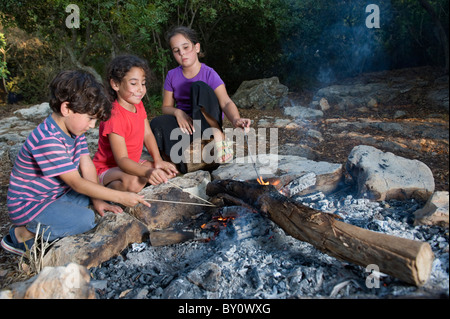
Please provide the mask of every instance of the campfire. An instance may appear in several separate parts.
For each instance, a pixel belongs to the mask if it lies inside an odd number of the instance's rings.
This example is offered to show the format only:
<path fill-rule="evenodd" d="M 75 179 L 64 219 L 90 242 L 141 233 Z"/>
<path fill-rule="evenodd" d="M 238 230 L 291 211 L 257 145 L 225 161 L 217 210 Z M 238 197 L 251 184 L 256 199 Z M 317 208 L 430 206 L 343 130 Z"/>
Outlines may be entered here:
<path fill-rule="evenodd" d="M 207 188 L 207 195 L 212 196 L 224 196 L 228 200 L 234 196 L 238 196 L 236 202 L 244 202 L 256 208 L 262 213 L 266 215 L 293 237 L 310 243 L 323 252 L 336 257 L 365 267 L 371 264 L 376 264 L 382 272 L 390 274 L 406 282 L 419 286 L 423 285 L 429 277 L 434 256 L 428 243 L 410 240 L 374 232 L 341 222 L 333 215 L 315 210 L 295 202 L 280 194 L 275 187 L 266 184 L 255 186 L 249 183 L 230 180 L 212 181 Z"/>
<path fill-rule="evenodd" d="M 368 266 L 386 289 L 394 289 L 391 282 L 409 287 L 429 286 L 430 281 L 434 284 L 436 277 L 430 278 L 434 256 L 428 237 L 411 235 L 413 225 L 408 222 L 407 228 L 393 231 L 376 228 L 397 226 L 390 222 L 392 215 L 387 209 L 381 218 L 380 213 L 371 211 L 373 204 L 382 212 L 384 203 L 367 200 L 366 211 L 360 215 L 370 220 L 362 223 L 352 220 L 352 213 L 345 211 L 352 201 L 347 198 L 352 191 L 341 186 L 342 174 L 338 165 L 314 163 L 314 170 L 288 169 L 297 165 L 290 159 L 279 159 L 277 168 L 270 174 L 261 163 L 272 162 L 269 157 L 262 157 L 258 163 L 261 172 L 250 168 L 253 163 L 246 162 L 235 171 L 231 169 L 219 174 L 197 171 L 171 181 L 178 186 L 167 184 L 149 189 L 144 198 L 153 199 L 152 207 L 138 206 L 132 213 L 139 221 L 144 221 L 150 232 L 150 239 L 144 252 L 129 251 L 129 259 L 146 260 L 142 265 L 150 264 L 159 269 L 156 273 L 169 276 L 171 284 L 168 288 L 155 286 L 149 296 L 161 297 L 212 298 L 238 298 L 258 295 L 263 298 L 278 298 L 307 295 L 312 296 L 334 296 L 344 287 L 349 291 L 357 291 L 370 294 L 375 292 L 366 290 L 364 281 L 369 274 L 364 274 Z M 322 208 L 338 198 L 334 211 Z M 322 290 L 308 290 L 306 286 L 313 282 Z M 218 277 L 213 289 L 208 291 L 208 282 Z M 192 283 L 202 289 L 202 295 L 195 294 Z M 345 277 L 346 269 L 358 269 L 349 277 Z M 237 294 L 234 284 L 242 288 L 242 295 Z M 220 291 L 219 295 L 209 295 L 211 291 Z M 197 273 L 200 268 L 205 277 Z M 363 201 L 359 196 L 355 203 Z M 406 201 L 403 205 L 414 205 Z M 223 285 L 229 288 L 216 288 Z"/>
<path fill-rule="evenodd" d="M 190 240 L 207 241 L 214 240 L 223 229 L 238 216 L 233 207 L 243 207 L 255 213 L 260 213 L 270 219 L 296 239 L 310 243 L 321 251 L 331 256 L 365 267 L 372 264 L 376 264 L 380 271 L 391 275 L 416 286 L 421 286 L 428 280 L 434 256 L 428 243 L 411 240 L 378 233 L 342 222 L 337 216 L 319 211 L 308 207 L 294 201 L 283 195 L 290 192 L 287 187 L 294 177 L 290 176 L 269 177 L 264 180 L 260 174 L 256 181 L 217 180 L 206 184 L 206 194 L 210 197 L 209 201 L 202 199 L 201 203 L 207 203 L 209 207 L 197 207 L 199 212 L 207 212 L 196 218 L 190 218 L 188 223 L 184 222 L 178 227 L 172 225 L 170 231 L 155 231 L 151 233 L 150 240 L 153 245 L 166 245 Z M 180 186 L 165 195 L 178 197 L 180 202 L 185 203 L 194 200 L 200 204 L 199 197 L 184 191 Z M 149 209 L 142 204 L 141 210 Z M 163 203 L 167 205 L 177 205 L 174 203 Z M 156 210 L 160 211 L 164 208 L 159 206 Z M 187 204 L 183 211 L 187 210 Z M 174 233 L 180 234 L 174 237 Z"/>
<path fill-rule="evenodd" d="M 99 293 L 106 298 L 112 298 L 122 290 L 130 291 L 130 287 L 135 287 L 129 294 L 130 299 L 141 290 L 152 298 L 239 298 L 251 296 L 257 298 L 280 298 L 308 296 L 348 296 L 353 293 L 395 293 L 395 289 L 411 289 L 424 284 L 429 276 L 429 266 L 433 258 L 426 243 L 375 232 L 343 223 L 337 216 L 321 212 L 298 203 L 283 194 L 291 194 L 297 177 L 282 175 L 243 181 L 231 180 L 218 180 L 204 184 L 210 206 L 177 205 L 173 203 L 157 202 L 151 203 L 155 213 L 151 212 L 153 229 L 150 233 L 150 240 L 143 250 L 129 249 L 124 258 L 114 259 L 93 270 L 93 278 L 103 278 L 111 276 L 111 286 Z M 180 184 L 184 191 L 177 187 L 163 188 L 161 192 L 163 198 L 186 202 L 206 203 L 187 193 L 189 185 Z M 368 291 L 364 282 L 367 275 L 363 270 L 369 265 L 378 265 L 372 276 L 381 283 L 380 290 Z M 157 215 L 168 211 L 170 207 L 179 213 L 191 210 L 182 220 L 166 222 L 167 216 Z M 353 276 L 345 275 L 352 268 Z M 159 198 L 158 194 L 152 193 L 152 198 Z M 315 196 L 304 196 L 314 200 Z M 117 279 L 115 273 L 122 274 Z M 201 287 L 202 295 L 196 287 Z"/>

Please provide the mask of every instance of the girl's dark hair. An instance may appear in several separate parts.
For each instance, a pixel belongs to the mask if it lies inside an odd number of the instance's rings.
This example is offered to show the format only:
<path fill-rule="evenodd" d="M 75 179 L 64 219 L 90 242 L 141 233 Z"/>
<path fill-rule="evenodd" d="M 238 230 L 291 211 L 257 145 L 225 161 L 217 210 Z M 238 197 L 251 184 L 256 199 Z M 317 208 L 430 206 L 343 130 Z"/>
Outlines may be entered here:
<path fill-rule="evenodd" d="M 176 26 L 166 33 L 166 40 L 170 47 L 170 39 L 174 36 L 178 34 L 179 34 L 183 35 L 186 39 L 190 40 L 194 45 L 198 43 L 199 43 L 199 41 L 198 36 L 196 31 L 188 27 L 182 26 Z M 204 57 L 205 54 L 201 51 L 198 55 L 200 57 Z"/>
<path fill-rule="evenodd" d="M 107 80 L 108 93 L 112 101 L 117 100 L 117 92 L 112 88 L 110 84 L 110 79 L 117 83 L 120 83 L 125 76 L 133 67 L 137 67 L 141 68 L 144 72 L 147 80 L 149 80 L 151 75 L 150 70 L 146 61 L 136 56 L 127 54 L 118 56 L 113 59 L 108 66 L 107 71 L 106 82 Z"/>
<path fill-rule="evenodd" d="M 102 83 L 99 83 L 92 74 L 78 70 L 68 70 L 60 72 L 50 83 L 50 98 L 49 105 L 54 112 L 61 114 L 61 103 L 68 102 L 68 108 L 76 113 L 84 114 L 88 114 L 102 121 L 109 119 L 111 112 L 112 105 L 108 98 L 106 91 Z"/>

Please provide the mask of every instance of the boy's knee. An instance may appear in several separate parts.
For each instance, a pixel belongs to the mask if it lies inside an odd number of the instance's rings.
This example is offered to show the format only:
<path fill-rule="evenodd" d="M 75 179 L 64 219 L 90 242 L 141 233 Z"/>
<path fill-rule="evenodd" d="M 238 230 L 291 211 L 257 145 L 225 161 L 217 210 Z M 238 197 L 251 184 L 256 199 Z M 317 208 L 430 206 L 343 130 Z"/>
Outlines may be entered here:
<path fill-rule="evenodd" d="M 94 211 L 89 209 L 84 209 L 80 214 L 75 233 L 79 233 L 78 234 L 86 232 L 92 229 L 96 226 L 95 219 L 95 213 Z"/>

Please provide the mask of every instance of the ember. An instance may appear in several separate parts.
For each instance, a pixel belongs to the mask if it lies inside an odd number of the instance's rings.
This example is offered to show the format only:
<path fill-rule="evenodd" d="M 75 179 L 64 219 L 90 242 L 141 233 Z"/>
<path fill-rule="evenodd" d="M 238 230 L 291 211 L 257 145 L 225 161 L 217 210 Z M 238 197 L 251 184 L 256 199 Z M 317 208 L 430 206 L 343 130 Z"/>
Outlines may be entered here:
<path fill-rule="evenodd" d="M 204 231 L 209 231 L 213 233 L 213 235 L 207 240 L 214 240 L 223 229 L 226 228 L 228 223 L 236 218 L 236 216 L 234 215 L 228 215 L 224 213 L 219 213 L 216 215 L 212 216 L 211 220 L 201 225 L 200 228 Z"/>

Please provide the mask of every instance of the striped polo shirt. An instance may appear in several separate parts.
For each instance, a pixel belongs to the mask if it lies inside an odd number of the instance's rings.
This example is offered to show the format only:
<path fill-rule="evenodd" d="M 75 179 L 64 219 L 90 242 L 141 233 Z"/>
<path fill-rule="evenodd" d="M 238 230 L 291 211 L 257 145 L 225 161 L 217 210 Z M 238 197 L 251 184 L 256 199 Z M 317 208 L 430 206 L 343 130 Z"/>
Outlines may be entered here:
<path fill-rule="evenodd" d="M 31 221 L 51 203 L 71 189 L 58 175 L 79 169 L 80 157 L 89 153 L 85 135 L 72 137 L 63 132 L 50 115 L 38 126 L 31 132 L 18 154 L 10 176 L 10 182 L 7 197 L 7 205 L 11 220 L 17 226 L 24 225 Z"/>

